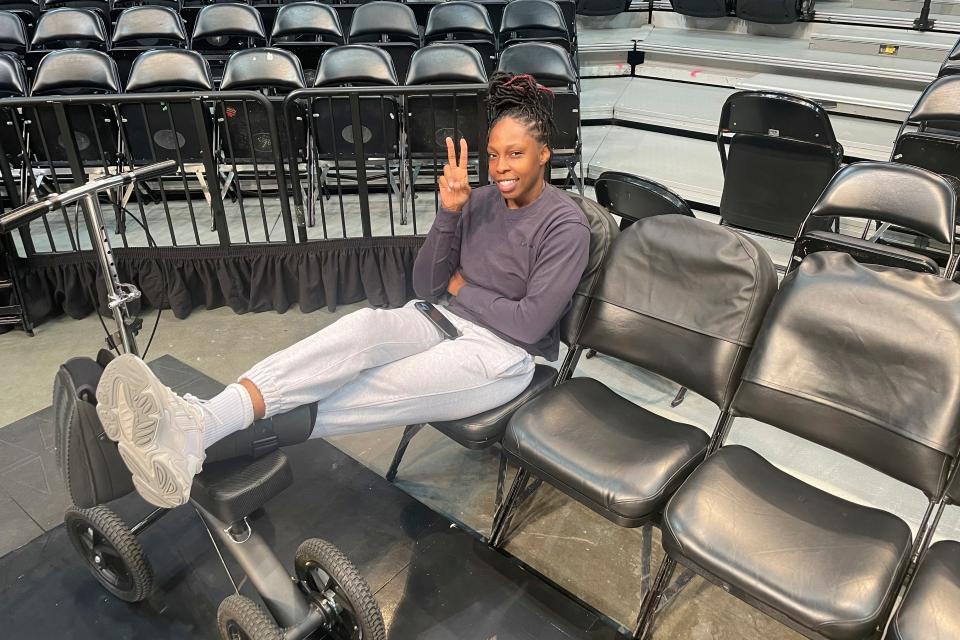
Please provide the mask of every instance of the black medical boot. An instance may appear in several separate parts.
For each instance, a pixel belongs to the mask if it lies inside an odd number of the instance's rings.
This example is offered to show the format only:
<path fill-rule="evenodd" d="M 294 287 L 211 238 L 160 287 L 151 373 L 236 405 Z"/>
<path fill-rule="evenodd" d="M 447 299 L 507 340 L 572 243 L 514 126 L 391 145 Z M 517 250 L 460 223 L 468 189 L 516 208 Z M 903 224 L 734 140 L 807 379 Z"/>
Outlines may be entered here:
<path fill-rule="evenodd" d="M 131 475 L 119 454 L 116 443 L 107 438 L 96 412 L 96 391 L 103 369 L 113 355 L 103 350 L 96 361 L 85 357 L 70 359 L 60 367 L 55 379 L 53 391 L 53 406 L 57 465 L 65 484 L 71 502 L 78 507 L 87 508 L 113 500 L 133 491 Z"/>
<path fill-rule="evenodd" d="M 207 448 L 204 464 L 240 457 L 257 458 L 278 448 L 303 442 L 308 439 L 313 429 L 317 413 L 317 403 L 312 403 L 266 419 L 256 421 L 249 427 L 230 435 Z"/>

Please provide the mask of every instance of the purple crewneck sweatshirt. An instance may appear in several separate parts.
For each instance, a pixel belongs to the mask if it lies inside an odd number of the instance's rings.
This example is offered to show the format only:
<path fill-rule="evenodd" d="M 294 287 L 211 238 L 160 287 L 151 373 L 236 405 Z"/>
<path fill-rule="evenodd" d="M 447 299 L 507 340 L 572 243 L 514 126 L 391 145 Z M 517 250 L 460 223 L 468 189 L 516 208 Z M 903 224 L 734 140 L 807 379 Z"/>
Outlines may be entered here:
<path fill-rule="evenodd" d="M 556 361 L 559 351 L 559 321 L 567 310 L 588 261 L 590 234 L 588 223 L 582 211 L 562 190 L 548 184 L 535 202 L 518 209 L 509 209 L 496 186 L 491 184 L 473 190 L 461 214 L 441 208 L 414 263 L 413 282 L 417 297 L 434 300 L 445 293 L 451 276 L 459 268 L 466 283 L 448 305 L 448 310 L 463 318 L 489 329 L 502 338 L 534 355 Z"/>

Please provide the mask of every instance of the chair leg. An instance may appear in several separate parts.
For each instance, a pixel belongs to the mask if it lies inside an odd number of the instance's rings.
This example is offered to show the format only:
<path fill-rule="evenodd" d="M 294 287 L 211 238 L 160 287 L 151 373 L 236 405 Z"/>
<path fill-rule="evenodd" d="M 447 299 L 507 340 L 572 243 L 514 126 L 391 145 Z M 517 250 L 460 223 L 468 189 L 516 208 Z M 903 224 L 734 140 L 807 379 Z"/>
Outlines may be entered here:
<path fill-rule="evenodd" d="M 671 407 L 675 408 L 681 404 L 684 400 L 687 393 L 687 387 L 680 387 L 675 397 L 671 402 Z"/>
<path fill-rule="evenodd" d="M 528 472 L 521 467 L 518 471 L 510 488 L 507 497 L 501 502 L 494 516 L 489 543 L 492 548 L 498 548 L 502 545 L 505 531 L 505 526 L 510 512 L 527 479 Z"/>
<path fill-rule="evenodd" d="M 642 640 L 647 637 L 652 628 L 656 613 L 664 593 L 676 566 L 676 561 L 667 556 L 662 562 L 650 591 L 645 596 L 633 633 L 633 637 Z"/>
<path fill-rule="evenodd" d="M 505 477 L 507 469 L 507 457 L 501 448 L 500 455 L 497 487 L 495 499 L 495 506 L 498 508 L 502 501 L 505 482 Z"/>
<path fill-rule="evenodd" d="M 386 478 L 389 482 L 393 482 L 396 477 L 399 465 L 411 440 L 425 425 L 423 424 L 416 424 L 406 426 L 395 453 L 391 465 L 386 474 Z"/>

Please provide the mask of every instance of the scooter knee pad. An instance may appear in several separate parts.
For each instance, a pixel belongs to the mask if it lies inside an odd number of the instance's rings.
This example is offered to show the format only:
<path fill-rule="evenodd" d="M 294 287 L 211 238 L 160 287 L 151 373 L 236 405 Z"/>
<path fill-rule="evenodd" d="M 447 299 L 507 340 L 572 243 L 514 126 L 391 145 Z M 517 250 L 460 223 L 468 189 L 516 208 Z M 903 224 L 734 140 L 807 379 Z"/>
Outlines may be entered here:
<path fill-rule="evenodd" d="M 215 462 L 240 457 L 257 458 L 280 447 L 288 446 L 306 441 L 312 432 L 317 413 L 316 403 L 295 408 L 288 412 L 266 419 L 255 421 L 250 427 L 232 434 L 209 447 L 206 452 L 206 463 Z"/>

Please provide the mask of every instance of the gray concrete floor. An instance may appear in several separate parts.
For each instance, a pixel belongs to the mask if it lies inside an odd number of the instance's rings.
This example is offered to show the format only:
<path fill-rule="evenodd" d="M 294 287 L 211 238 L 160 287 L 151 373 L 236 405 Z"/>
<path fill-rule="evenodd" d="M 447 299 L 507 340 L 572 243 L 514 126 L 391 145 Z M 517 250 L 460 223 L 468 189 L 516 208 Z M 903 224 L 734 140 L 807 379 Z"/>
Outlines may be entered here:
<path fill-rule="evenodd" d="M 627 628 L 635 621 L 648 573 L 656 570 L 661 556 L 658 533 L 653 532 L 652 558 L 644 558 L 644 530 L 619 528 L 549 487 L 542 488 L 518 515 L 508 550 Z M 314 332 L 364 304 L 342 306 L 336 312 L 235 314 L 228 309 L 198 310 L 182 321 L 164 313 L 148 359 L 169 353 L 221 382 L 232 380 L 259 359 Z M 489 531 L 498 464 L 496 449 L 471 453 L 428 428 L 415 437 L 400 469 L 398 485 L 434 509 L 481 532 Z M 748 420 L 738 420 L 729 440 L 750 446 L 790 472 L 855 501 L 892 510 L 915 527 L 922 512 L 922 497 L 874 471 L 768 426 Z M 0 385 L 9 391 L 0 408 L 0 425 L 4 425 L 49 405 L 52 380 L 58 364 L 70 356 L 94 353 L 101 343 L 101 328 L 94 317 L 78 321 L 61 318 L 41 325 L 33 339 L 16 331 L 0 336 Z M 799 637 L 720 590 L 696 578 L 665 608 L 655 638 L 724 638 L 769 639 Z M 716 420 L 717 409 L 693 394 L 676 410 L 668 406 L 677 388 L 673 384 L 624 363 L 602 356 L 583 361 L 576 374 L 596 377 L 627 398 L 653 410 L 710 429 Z M 380 474 L 386 471 L 401 433 L 401 427 L 337 438 L 332 443 Z M 939 536 L 955 538 L 960 531 L 956 510 L 946 515 Z M 150 328 L 154 317 L 151 312 L 144 324 Z"/>

